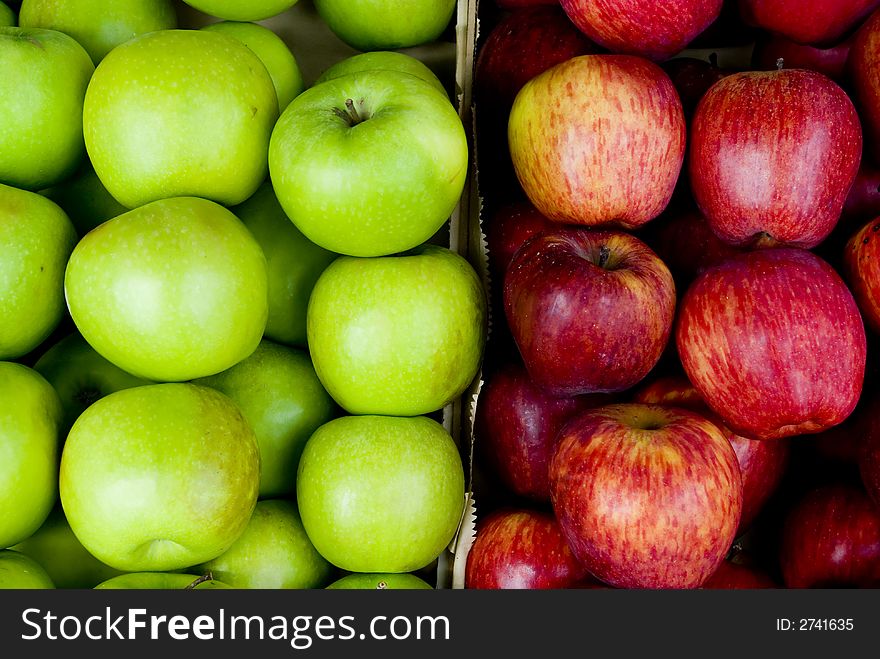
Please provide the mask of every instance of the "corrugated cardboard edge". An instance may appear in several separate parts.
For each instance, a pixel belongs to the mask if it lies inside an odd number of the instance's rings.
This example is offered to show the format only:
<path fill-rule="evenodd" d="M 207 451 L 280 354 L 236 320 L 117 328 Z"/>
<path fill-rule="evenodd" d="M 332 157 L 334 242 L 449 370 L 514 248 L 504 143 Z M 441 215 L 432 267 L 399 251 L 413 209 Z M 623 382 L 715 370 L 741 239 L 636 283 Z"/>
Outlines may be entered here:
<path fill-rule="evenodd" d="M 489 302 L 488 260 L 485 237 L 480 226 L 481 204 L 478 185 L 475 141 L 473 95 L 473 82 L 477 41 L 479 35 L 478 0 L 459 0 L 456 33 L 456 102 L 458 111 L 467 134 L 471 155 L 470 174 L 450 230 L 450 248 L 465 256 L 480 276 Z M 445 564 L 445 580 L 441 587 L 438 568 L 438 587 L 460 589 L 464 587 L 464 573 L 467 556 L 475 538 L 476 508 L 473 491 L 474 423 L 476 404 L 483 381 L 481 371 L 466 392 L 453 405 L 451 417 L 463 459 L 466 463 L 466 491 L 463 512 L 458 529 L 440 565 Z M 492 322 L 486 318 L 490 328 Z"/>

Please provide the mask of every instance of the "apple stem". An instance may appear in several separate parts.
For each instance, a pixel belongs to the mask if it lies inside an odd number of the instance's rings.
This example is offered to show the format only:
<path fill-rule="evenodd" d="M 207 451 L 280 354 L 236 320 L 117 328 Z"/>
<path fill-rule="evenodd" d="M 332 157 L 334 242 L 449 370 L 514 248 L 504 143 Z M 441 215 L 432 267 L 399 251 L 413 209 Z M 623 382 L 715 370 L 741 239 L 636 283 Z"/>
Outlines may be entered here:
<path fill-rule="evenodd" d="M 345 100 L 345 105 L 348 117 L 351 121 L 351 125 L 353 126 L 363 122 L 363 119 L 356 108 L 353 100 L 349 98 Z"/>
<path fill-rule="evenodd" d="M 781 57 L 776 60 L 776 64 L 777 70 L 782 70 L 784 65 L 784 59 Z"/>
<path fill-rule="evenodd" d="M 205 574 L 199 577 L 185 587 L 185 589 L 194 589 L 200 584 L 205 582 L 214 580 L 211 570 Z"/>
<path fill-rule="evenodd" d="M 713 52 L 709 55 L 708 59 L 711 66 L 715 68 L 718 68 L 718 56 L 717 52 Z"/>
<path fill-rule="evenodd" d="M 611 251 L 609 247 L 605 245 L 602 245 L 599 250 L 599 253 L 597 265 L 601 268 L 605 268 L 606 264 L 607 264 L 610 257 Z"/>
<path fill-rule="evenodd" d="M 752 248 L 756 249 L 763 249 L 775 247 L 779 245 L 779 242 L 767 232 L 761 232 L 756 235 L 756 238 Z"/>

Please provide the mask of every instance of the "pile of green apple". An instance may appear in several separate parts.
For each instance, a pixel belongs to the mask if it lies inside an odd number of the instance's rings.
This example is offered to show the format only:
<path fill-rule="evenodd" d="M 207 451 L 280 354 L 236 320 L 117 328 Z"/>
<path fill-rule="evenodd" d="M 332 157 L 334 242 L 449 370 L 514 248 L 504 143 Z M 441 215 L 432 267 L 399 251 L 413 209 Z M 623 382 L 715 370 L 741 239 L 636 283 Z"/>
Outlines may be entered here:
<path fill-rule="evenodd" d="M 341 40 L 364 53 L 333 63 L 308 89 L 294 56 L 279 35 L 255 22 L 288 10 L 297 0 L 188 0 L 189 5 L 221 20 L 201 29 L 179 29 L 172 0 L 25 0 L 0 7 L 0 118 L 0 587 L 137 588 L 300 588 L 345 587 L 424 587 L 437 559 L 455 537 L 466 496 L 459 448 L 438 418 L 475 378 L 485 342 L 486 302 L 480 279 L 465 259 L 437 242 L 458 201 L 468 172 L 468 145 L 460 119 L 438 77 L 423 62 L 394 49 L 435 41 L 449 25 L 455 0 L 364 1 L 315 0 L 315 10 Z"/>

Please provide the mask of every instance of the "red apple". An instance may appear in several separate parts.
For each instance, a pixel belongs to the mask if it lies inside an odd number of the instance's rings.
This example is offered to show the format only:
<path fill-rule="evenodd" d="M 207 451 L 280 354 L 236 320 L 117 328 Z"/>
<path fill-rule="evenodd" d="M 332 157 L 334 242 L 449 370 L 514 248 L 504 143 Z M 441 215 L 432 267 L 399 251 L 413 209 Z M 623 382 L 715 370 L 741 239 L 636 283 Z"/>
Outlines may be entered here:
<path fill-rule="evenodd" d="M 862 139 L 859 117 L 847 94 L 829 78 L 809 70 L 783 70 L 767 72 L 742 72 L 725 77 L 708 91 L 696 109 L 691 129 L 689 172 L 694 198 L 716 235 L 733 245 L 764 244 L 784 244 L 808 248 L 816 246 L 831 232 L 838 220 L 861 159 Z"/>
<path fill-rule="evenodd" d="M 745 438 L 731 431 L 706 405 L 699 393 L 685 377 L 668 376 L 654 381 L 634 394 L 633 401 L 639 403 L 678 407 L 692 410 L 714 423 L 730 443 L 736 455 L 742 478 L 743 488 L 743 500 L 741 520 L 736 535 L 740 535 L 747 530 L 771 495 L 775 492 L 789 463 L 790 443 L 788 439 L 761 441 Z"/>
<path fill-rule="evenodd" d="M 854 234 L 847 244 L 844 255 L 845 275 L 867 325 L 876 332 L 880 333 L 880 217 L 877 217 Z"/>
<path fill-rule="evenodd" d="M 780 563 L 785 584 L 789 588 L 880 587 L 880 511 L 861 489 L 850 485 L 836 484 L 815 489 L 804 496 L 787 515 L 783 529 L 780 550 Z"/>
<path fill-rule="evenodd" d="M 552 504 L 561 528 L 575 556 L 595 577 L 613 586 L 628 588 L 696 588 L 718 569 L 734 538 L 742 507 L 742 481 L 733 448 L 714 424 L 695 413 L 681 409 L 629 404 L 608 406 L 578 414 L 561 430 L 550 468 Z"/>
<path fill-rule="evenodd" d="M 560 4 L 578 28 L 597 43 L 614 52 L 637 55 L 657 61 L 662 61 L 681 51 L 697 36 L 719 17 L 723 0 L 667 0 L 663 2 L 646 2 L 642 0 L 561 0 Z"/>
<path fill-rule="evenodd" d="M 575 27 L 555 1 L 552 6 L 542 5 L 526 7 L 509 15 L 493 28 L 480 48 L 476 64 L 474 83 L 474 92 L 479 102 L 486 103 L 509 110 L 517 93 L 526 82 L 555 65 L 577 56 L 596 52 L 597 48 L 586 36 Z"/>
<path fill-rule="evenodd" d="M 553 515 L 547 513 L 528 510 L 505 510 L 492 513 L 478 524 L 476 537 L 467 558 L 465 580 L 465 587 L 473 589 L 553 589 L 570 588 L 587 577 L 587 571 L 574 557 Z"/>
<path fill-rule="evenodd" d="M 644 237 L 646 241 L 670 269 L 678 284 L 689 284 L 700 271 L 744 250 L 726 243 L 716 236 L 700 212 L 695 210 L 688 210 L 682 212 L 666 213 L 650 225 L 647 230 L 651 234 Z"/>
<path fill-rule="evenodd" d="M 865 222 L 880 215 L 880 168 L 863 161 L 847 197 L 839 225 L 854 225 L 853 230 Z"/>
<path fill-rule="evenodd" d="M 544 216 L 528 201 L 519 201 L 502 205 L 491 217 L 485 227 L 490 268 L 495 280 L 500 287 L 505 272 L 517 250 L 532 237 L 550 230 L 559 229 L 559 223 L 553 222 Z"/>
<path fill-rule="evenodd" d="M 700 274 L 682 298 L 676 332 L 677 349 L 687 376 L 713 411 L 737 434 L 756 439 L 773 439 L 808 433 L 816 433 L 842 422 L 854 410 L 862 390 L 866 361 L 866 334 L 854 297 L 832 267 L 809 251 L 778 247 L 734 256 Z"/>
<path fill-rule="evenodd" d="M 746 22 L 762 29 L 782 35 L 796 42 L 806 44 L 825 44 L 837 42 L 880 5 L 880 0 L 740 0 L 740 8 Z"/>
<path fill-rule="evenodd" d="M 778 586 L 767 573 L 754 567 L 738 564 L 729 560 L 725 560 L 714 574 L 709 577 L 701 586 L 704 589 L 761 589 L 778 588 Z"/>
<path fill-rule="evenodd" d="M 660 214 L 670 201 L 683 162 L 686 130 L 681 101 L 667 74 L 658 66 L 639 57 L 620 55 L 583 55 L 557 65 L 529 81 L 518 93 L 509 117 L 508 140 L 514 168 L 525 193 L 539 211 L 552 220 L 585 225 L 617 224 L 630 229 L 640 226 Z"/>
<path fill-rule="evenodd" d="M 669 76 L 681 99 L 684 112 L 686 117 L 691 117 L 699 101 L 712 85 L 727 75 L 717 65 L 717 61 L 712 62 L 692 57 L 679 57 L 664 62 L 661 66 Z"/>
<path fill-rule="evenodd" d="M 863 122 L 872 154 L 875 160 L 880 159 L 880 111 L 880 11 L 876 11 L 858 31 L 853 42 L 848 63 L 849 73 L 859 106 L 860 116 Z"/>
<path fill-rule="evenodd" d="M 574 413 L 609 402 L 602 394 L 565 398 L 552 397 L 530 381 L 524 367 L 518 364 L 509 364 L 489 374 L 481 390 L 476 413 L 475 433 L 478 447 L 504 483 L 511 491 L 519 495 L 541 501 L 550 501 L 548 468 L 558 431 Z"/>
<path fill-rule="evenodd" d="M 501 20 L 491 31 L 480 48 L 476 64 L 474 87 L 480 181 L 482 192 L 490 198 L 506 196 L 509 190 L 518 187 L 510 158 L 507 141 L 507 126 L 510 110 L 517 93 L 527 81 L 555 65 L 578 55 L 596 52 L 597 48 L 571 22 L 556 2 L 551 5 L 532 5 L 519 9 Z"/>
<path fill-rule="evenodd" d="M 559 229 L 532 238 L 516 253 L 507 271 L 504 284 L 505 314 L 512 334 L 532 381 L 550 394 L 564 396 L 598 392 L 617 392 L 631 387 L 644 378 L 658 361 L 670 335 L 675 305 L 675 288 L 669 269 L 642 241 L 626 233 L 583 229 Z"/>
<path fill-rule="evenodd" d="M 773 71 L 779 68 L 780 58 L 784 69 L 806 69 L 820 73 L 838 82 L 845 80 L 847 62 L 852 44 L 852 38 L 824 48 L 797 43 L 777 34 L 766 34 L 757 40 L 751 59 L 752 68 L 756 70 Z"/>

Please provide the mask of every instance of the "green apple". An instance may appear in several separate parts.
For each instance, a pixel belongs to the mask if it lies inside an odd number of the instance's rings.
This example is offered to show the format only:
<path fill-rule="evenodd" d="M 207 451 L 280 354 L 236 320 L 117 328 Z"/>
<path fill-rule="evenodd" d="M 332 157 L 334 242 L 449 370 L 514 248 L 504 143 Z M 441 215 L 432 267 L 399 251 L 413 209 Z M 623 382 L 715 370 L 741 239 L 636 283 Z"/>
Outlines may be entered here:
<path fill-rule="evenodd" d="M 11 548 L 33 559 L 43 567 L 57 589 L 88 589 L 105 580 L 120 575 L 119 571 L 101 562 L 89 553 L 78 540 L 68 524 L 60 505 L 56 505 L 42 526 L 30 537 Z"/>
<path fill-rule="evenodd" d="M 23 365 L 10 362 L 0 362 L 0 511 L 0 548 L 7 548 L 27 538 L 35 532 L 45 520 L 57 498 L 59 431 L 62 413 L 60 400 L 51 385 L 37 372 Z"/>
<path fill-rule="evenodd" d="M 452 539 L 459 523 L 464 503 L 464 478 L 462 464 L 456 445 L 441 425 L 426 417 L 347 416 L 330 421 L 315 432 L 307 444 L 300 462 L 297 481 L 297 500 L 303 524 L 310 539 L 320 554 L 339 568 L 354 572 L 409 572 L 420 569 L 435 560 Z"/>
<path fill-rule="evenodd" d="M 4 2 L 0 2 L 0 26 L 16 26 L 16 15 Z"/>
<path fill-rule="evenodd" d="M 305 237 L 287 217 L 276 198 L 271 183 L 265 182 L 251 198 L 242 204 L 231 209 L 249 229 L 263 250 L 267 260 L 268 274 L 268 319 L 265 331 L 265 336 L 276 341 L 293 346 L 306 347 L 306 314 L 308 301 L 315 283 L 322 272 L 338 255 L 315 244 Z"/>
<path fill-rule="evenodd" d="M 241 41 L 257 55 L 266 67 L 275 87 L 279 107 L 282 111 L 298 95 L 304 90 L 303 77 L 294 56 L 283 40 L 269 29 L 255 23 L 228 21 L 224 21 L 201 28 L 204 30 L 222 33 Z"/>
<path fill-rule="evenodd" d="M 259 58 L 241 42 L 221 33 L 192 30 L 164 30 L 141 35 L 115 48 L 99 64 L 86 93 L 83 111 L 83 127 L 86 147 L 96 173 L 111 195 L 126 207 L 133 208 L 158 199 L 182 196 L 202 197 L 230 206 L 248 199 L 266 177 L 268 140 L 278 115 L 278 104 L 273 82 Z"/>
<path fill-rule="evenodd" d="M 340 257 L 324 271 L 313 290 L 308 309 L 307 322 L 310 353 L 319 378 L 332 397 L 349 413 L 412 416 L 434 412 L 461 395 L 477 373 L 486 336 L 486 299 L 478 275 L 464 258 L 440 246 L 425 245 L 404 255 L 375 258 Z"/>
<path fill-rule="evenodd" d="M 94 67 L 86 51 L 72 38 L 57 31 L 34 28 L 0 27 L 0 123 L 0 182 L 29 190 L 37 190 L 56 184 L 74 172 L 85 154 L 82 122 L 84 98 Z"/>
<path fill-rule="evenodd" d="M 339 61 L 324 71 L 316 81 L 314 85 L 350 74 L 364 71 L 383 70 L 397 71 L 412 74 L 431 84 L 439 91 L 446 95 L 446 89 L 433 71 L 419 59 L 403 53 L 394 51 L 378 51 L 358 54 Z"/>
<path fill-rule="evenodd" d="M 229 396 L 238 406 L 255 433 L 261 456 L 260 497 L 264 498 L 294 493 L 297 466 L 305 443 L 316 429 L 335 415 L 336 406 L 319 381 L 308 353 L 263 340 L 251 356 L 222 373 L 194 381 L 199 384 L 214 388 Z"/>
<path fill-rule="evenodd" d="M 420 45 L 436 40 L 448 25 L 456 7 L 456 0 L 315 0 L 314 4 L 319 14 L 331 29 L 340 39 L 358 50 L 367 51 L 394 49 Z"/>
<path fill-rule="evenodd" d="M 287 215 L 309 239 L 330 251 L 357 256 L 378 256 L 404 251 L 425 242 L 442 227 L 459 201 L 468 169 L 468 147 L 462 123 L 448 98 L 428 82 L 399 71 L 374 70 L 354 73 L 324 82 L 300 94 L 284 111 L 273 132 L 269 152 L 269 166 L 274 190 Z"/>
<path fill-rule="evenodd" d="M 4 550 L 0 552 L 0 589 L 53 589 L 55 586 L 46 571 L 33 559 L 16 551 Z"/>
<path fill-rule="evenodd" d="M 285 500 L 268 500 L 258 502 L 247 528 L 240 538 L 222 555 L 199 566 L 197 572 L 208 572 L 221 581 L 235 588 L 254 589 L 303 589 L 322 588 L 326 583 L 335 569 L 315 549 L 305 531 L 295 504 Z"/>
<path fill-rule="evenodd" d="M 111 393 L 124 389 L 151 384 L 148 380 L 131 375 L 108 361 L 94 350 L 77 332 L 63 338 L 44 353 L 34 365 L 34 369 L 42 375 L 53 387 L 59 395 L 63 410 L 61 432 L 64 437 L 83 411 L 97 400 Z"/>
<path fill-rule="evenodd" d="M 70 313 L 81 334 L 98 353 L 128 373 L 155 381 L 182 381 L 214 374 L 227 369 L 251 354 L 261 339 L 268 315 L 266 261 L 261 249 L 245 226 L 228 210 L 210 201 L 191 197 L 167 199 L 151 203 L 110 220 L 87 234 L 72 251 L 65 275 L 65 290 Z"/>
<path fill-rule="evenodd" d="M 77 174 L 58 185 L 41 191 L 40 193 L 59 205 L 69 217 L 79 236 L 83 236 L 104 222 L 129 210 L 113 198 L 100 181 L 87 159 Z"/>
<path fill-rule="evenodd" d="M 128 589 L 161 590 L 188 589 L 208 590 L 213 589 L 230 589 L 231 586 L 203 575 L 198 575 L 179 573 L 147 572 L 128 573 L 113 577 L 95 586 L 95 589 Z"/>
<path fill-rule="evenodd" d="M 22 0 L 19 16 L 19 26 L 52 29 L 68 34 L 82 45 L 96 64 L 100 62 L 110 50 L 138 35 L 158 30 L 171 29 L 177 27 L 177 18 L 171 0 L 114 0 L 110 2 L 103 0 Z"/>
<path fill-rule="evenodd" d="M 369 590 L 424 589 L 434 589 L 422 579 L 412 574 L 406 573 L 399 574 L 389 573 L 382 574 L 366 573 L 353 573 L 339 579 L 330 584 L 326 589 L 365 589 Z"/>
<path fill-rule="evenodd" d="M 297 0 L 184 0 L 185 3 L 198 10 L 213 16 L 227 20 L 240 21 L 258 21 L 278 15 L 296 4 Z"/>
<path fill-rule="evenodd" d="M 79 417 L 69 434 L 62 453 L 60 473 L 60 497 L 69 525 L 85 548 L 103 563 L 124 571 L 165 571 L 181 569 L 207 561 L 225 552 L 243 532 L 256 504 L 259 482 L 259 453 L 254 434 L 235 404 L 227 396 L 207 387 L 177 383 L 152 385 L 119 391 L 97 401 Z"/>
<path fill-rule="evenodd" d="M 15 359 L 28 353 L 45 340 L 59 323 L 64 313 L 63 279 L 66 264 L 77 240 L 75 230 L 65 213 L 54 203 L 37 194 L 0 184 L 0 359 Z"/>

